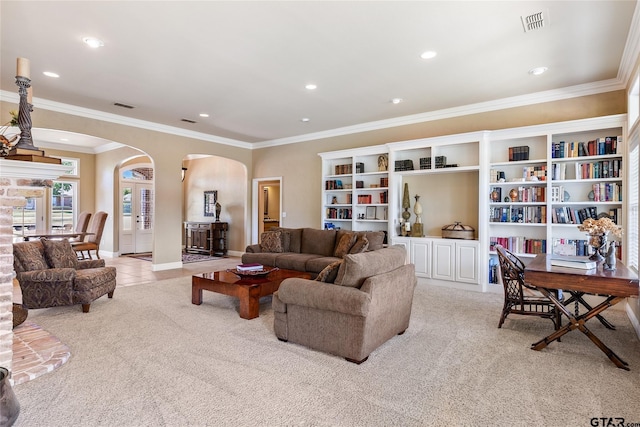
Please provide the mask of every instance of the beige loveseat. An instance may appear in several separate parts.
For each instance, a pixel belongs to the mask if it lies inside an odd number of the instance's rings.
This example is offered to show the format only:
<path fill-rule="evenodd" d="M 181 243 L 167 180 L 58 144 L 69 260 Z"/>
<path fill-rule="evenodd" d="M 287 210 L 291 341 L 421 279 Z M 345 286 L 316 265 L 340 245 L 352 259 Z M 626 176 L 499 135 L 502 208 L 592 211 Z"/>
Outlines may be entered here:
<path fill-rule="evenodd" d="M 275 228 L 262 234 L 261 243 L 248 246 L 242 257 L 242 264 L 258 263 L 263 265 L 312 273 L 312 278 L 330 264 L 341 259 L 345 254 L 366 251 L 374 251 L 383 248 L 385 234 L 381 231 L 354 232 L 347 230 L 325 230 L 309 228 Z"/>
<path fill-rule="evenodd" d="M 405 265 L 406 254 L 403 247 L 393 246 L 370 252 L 345 255 L 339 266 L 334 284 L 312 280 L 293 278 L 284 280 L 273 297 L 272 303 L 274 311 L 274 330 L 278 339 L 303 345 L 311 348 L 343 357 L 352 362 L 359 364 L 366 360 L 372 351 L 396 335 L 404 332 L 409 325 L 414 289 L 417 282 L 413 263 Z"/>

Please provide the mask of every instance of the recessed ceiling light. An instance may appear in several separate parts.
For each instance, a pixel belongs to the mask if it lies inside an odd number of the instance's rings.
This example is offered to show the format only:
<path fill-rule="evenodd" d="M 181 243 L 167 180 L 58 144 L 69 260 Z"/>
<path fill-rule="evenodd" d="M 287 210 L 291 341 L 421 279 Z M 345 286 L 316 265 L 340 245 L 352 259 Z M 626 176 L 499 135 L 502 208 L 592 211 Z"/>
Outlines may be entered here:
<path fill-rule="evenodd" d="M 403 102 L 403 99 L 401 98 L 393 98 L 391 101 L 391 103 L 395 104 L 399 104 L 399 103 Z"/>
<path fill-rule="evenodd" d="M 43 75 L 54 78 L 59 78 L 60 76 L 56 73 L 48 71 L 46 71 L 42 73 L 45 74 Z"/>
<path fill-rule="evenodd" d="M 60 138 L 60 141 L 63 141 L 66 142 L 70 140 L 67 138 Z"/>
<path fill-rule="evenodd" d="M 316 84 L 309 84 L 305 85 L 305 88 L 309 90 L 314 90 L 318 87 L 317 86 Z"/>
<path fill-rule="evenodd" d="M 91 47 L 92 48 L 98 48 L 104 46 L 104 44 L 102 40 L 92 37 L 86 37 L 82 39 L 84 43 Z"/>
<path fill-rule="evenodd" d="M 202 117 L 206 118 L 209 117 L 209 114 L 205 113 L 200 113 L 199 116 Z"/>
<path fill-rule="evenodd" d="M 540 75 L 546 72 L 549 69 L 546 67 L 537 67 L 530 70 L 529 69 L 529 74 L 534 75 Z"/>
<path fill-rule="evenodd" d="M 419 56 L 423 59 L 429 59 L 434 58 L 437 54 L 437 52 L 433 51 L 425 51 Z"/>
<path fill-rule="evenodd" d="M 303 118 L 299 120 L 303 121 L 301 122 L 305 122 L 305 123 L 310 121 L 310 119 L 306 117 Z"/>

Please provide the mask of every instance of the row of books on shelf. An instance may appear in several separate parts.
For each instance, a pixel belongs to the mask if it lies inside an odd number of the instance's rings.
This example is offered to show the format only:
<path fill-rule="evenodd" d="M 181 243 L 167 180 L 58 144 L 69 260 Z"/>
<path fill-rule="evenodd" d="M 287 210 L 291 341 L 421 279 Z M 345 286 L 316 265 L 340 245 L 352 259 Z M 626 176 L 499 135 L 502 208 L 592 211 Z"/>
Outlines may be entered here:
<path fill-rule="evenodd" d="M 513 253 L 530 254 L 546 253 L 546 239 L 533 239 L 523 236 L 516 236 L 500 237 L 492 236 L 490 239 L 490 251 L 496 251 L 495 246 L 500 245 Z"/>
<path fill-rule="evenodd" d="M 509 161 L 524 161 L 529 160 L 529 146 L 516 146 L 508 148 L 508 153 Z"/>
<path fill-rule="evenodd" d="M 352 165 L 350 162 L 349 164 L 345 164 L 335 165 L 335 175 L 351 174 L 352 172 Z"/>
<path fill-rule="evenodd" d="M 325 183 L 325 190 L 344 189 L 342 180 L 327 180 Z"/>
<path fill-rule="evenodd" d="M 607 137 L 603 137 L 585 142 L 569 142 L 561 141 L 552 143 L 552 151 L 551 149 L 552 158 L 560 158 L 616 154 L 618 144 L 622 142 L 622 136 L 611 136 Z"/>
<path fill-rule="evenodd" d="M 591 162 L 576 162 L 573 167 L 575 179 L 595 179 L 618 178 L 622 176 L 622 160 L 618 159 L 610 159 Z M 567 179 L 567 163 L 556 163 L 552 165 L 552 180 L 563 180 Z"/>
<path fill-rule="evenodd" d="M 598 215 L 597 208 L 594 206 L 582 208 L 572 208 L 567 206 L 554 208 L 552 210 L 552 223 L 563 224 L 582 224 L 587 218 L 597 219 Z M 613 208 L 608 210 L 608 216 L 614 223 L 618 224 L 618 219 L 621 218 L 621 208 Z"/>
<path fill-rule="evenodd" d="M 326 218 L 333 219 L 352 219 L 352 209 L 350 208 L 327 208 L 326 211 Z"/>
<path fill-rule="evenodd" d="M 546 223 L 546 206 L 503 206 L 499 207 L 491 207 L 489 214 L 489 221 L 496 223 L 526 223 L 530 224 L 541 223 Z"/>

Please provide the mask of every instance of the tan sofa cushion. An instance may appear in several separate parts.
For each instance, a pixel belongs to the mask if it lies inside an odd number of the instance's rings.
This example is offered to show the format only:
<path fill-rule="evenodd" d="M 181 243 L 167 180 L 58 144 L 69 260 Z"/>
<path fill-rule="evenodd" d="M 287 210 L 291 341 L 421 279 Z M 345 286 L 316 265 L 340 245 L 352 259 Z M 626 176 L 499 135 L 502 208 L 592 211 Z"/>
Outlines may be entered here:
<path fill-rule="evenodd" d="M 360 288 L 365 280 L 369 277 L 396 269 L 405 264 L 405 253 L 403 248 L 398 246 L 393 246 L 378 250 L 366 252 L 358 254 L 349 254 L 344 256 L 344 261 L 340 267 L 337 277 L 334 283 L 337 285 Z"/>
<path fill-rule="evenodd" d="M 336 239 L 336 230 L 325 230 L 309 228 L 304 228 L 302 232 L 302 240 L 300 253 L 309 254 L 315 254 L 325 256 L 333 256 Z"/>

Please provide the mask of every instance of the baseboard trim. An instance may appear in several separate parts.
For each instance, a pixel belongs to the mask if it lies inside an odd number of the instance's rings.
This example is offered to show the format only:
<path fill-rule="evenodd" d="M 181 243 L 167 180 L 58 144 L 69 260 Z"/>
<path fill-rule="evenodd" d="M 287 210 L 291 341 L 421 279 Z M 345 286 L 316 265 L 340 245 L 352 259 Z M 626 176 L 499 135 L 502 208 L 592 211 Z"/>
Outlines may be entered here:
<path fill-rule="evenodd" d="M 626 306 L 626 310 L 628 317 L 632 324 L 636 332 L 637 337 L 640 339 L 640 321 L 633 310 L 632 311 L 631 305 L 627 302 L 625 304 Z"/>

